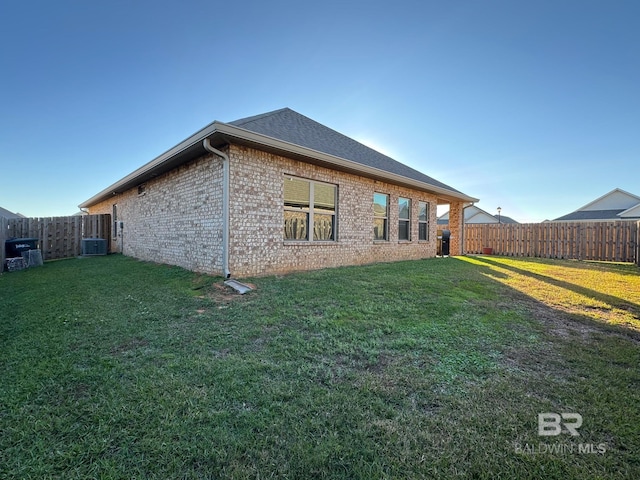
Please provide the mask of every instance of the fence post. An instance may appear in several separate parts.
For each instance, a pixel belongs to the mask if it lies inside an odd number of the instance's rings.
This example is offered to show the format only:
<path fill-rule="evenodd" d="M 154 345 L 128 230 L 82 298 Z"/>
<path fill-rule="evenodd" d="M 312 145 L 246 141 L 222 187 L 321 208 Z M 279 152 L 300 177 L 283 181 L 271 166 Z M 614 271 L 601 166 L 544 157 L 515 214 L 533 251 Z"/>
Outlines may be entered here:
<path fill-rule="evenodd" d="M 5 261 L 5 244 L 8 228 L 8 221 L 4 217 L 0 217 L 0 273 L 2 273 L 4 269 Z"/>
<path fill-rule="evenodd" d="M 640 221 L 638 221 L 636 226 L 635 243 L 635 261 L 636 265 L 640 266 Z"/>

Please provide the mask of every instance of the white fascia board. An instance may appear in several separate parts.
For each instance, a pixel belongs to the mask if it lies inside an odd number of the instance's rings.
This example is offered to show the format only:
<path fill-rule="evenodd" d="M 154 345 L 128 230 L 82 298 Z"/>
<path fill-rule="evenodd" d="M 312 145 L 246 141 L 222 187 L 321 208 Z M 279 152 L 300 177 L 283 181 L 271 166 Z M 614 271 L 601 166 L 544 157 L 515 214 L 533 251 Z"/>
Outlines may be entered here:
<path fill-rule="evenodd" d="M 583 211 L 589 211 L 589 207 L 595 205 L 610 196 L 616 194 L 620 194 L 636 199 L 640 202 L 640 198 L 638 196 L 623 190 L 619 188 L 615 188 L 615 189 L 603 195 L 583 206 L 576 210 L 574 212 Z M 598 211 L 598 208 L 593 209 Z"/>
<path fill-rule="evenodd" d="M 618 216 L 622 218 L 627 217 L 636 217 L 640 216 L 640 203 L 624 211 L 619 213 Z"/>
<path fill-rule="evenodd" d="M 111 196 L 125 185 L 132 182 L 171 159 L 188 148 L 203 141 L 203 139 L 216 132 L 216 126 L 219 122 L 215 121 L 205 127 L 178 144 L 139 168 L 84 202 L 78 206 L 81 208 L 87 208 Z"/>
<path fill-rule="evenodd" d="M 577 209 L 573 212 L 570 213 L 586 210 L 591 206 L 595 204 L 605 198 L 617 192 L 620 189 L 615 189 L 599 197 L 585 205 Z"/>

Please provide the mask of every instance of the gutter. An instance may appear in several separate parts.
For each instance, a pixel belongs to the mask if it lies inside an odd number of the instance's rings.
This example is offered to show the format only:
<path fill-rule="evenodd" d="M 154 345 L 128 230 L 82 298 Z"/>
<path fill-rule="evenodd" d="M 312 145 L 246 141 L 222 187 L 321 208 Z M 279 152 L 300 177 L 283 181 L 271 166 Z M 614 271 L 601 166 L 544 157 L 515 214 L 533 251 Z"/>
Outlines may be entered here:
<path fill-rule="evenodd" d="M 229 278 L 231 275 L 229 268 L 229 206 L 230 202 L 229 187 L 229 158 L 227 154 L 213 147 L 209 137 L 203 139 L 203 146 L 205 150 L 217 156 L 223 160 L 223 203 L 222 207 L 223 211 L 223 240 L 222 265 L 225 278 Z"/>
<path fill-rule="evenodd" d="M 142 182 L 145 176 L 154 176 L 152 172 L 156 169 L 171 161 L 175 157 L 185 153 L 189 148 L 200 144 L 206 138 L 216 133 L 216 127 L 220 122 L 214 121 L 178 144 L 119 180 L 118 181 L 79 205 L 80 208 L 87 208 L 107 199 L 118 193 L 120 193 Z"/>

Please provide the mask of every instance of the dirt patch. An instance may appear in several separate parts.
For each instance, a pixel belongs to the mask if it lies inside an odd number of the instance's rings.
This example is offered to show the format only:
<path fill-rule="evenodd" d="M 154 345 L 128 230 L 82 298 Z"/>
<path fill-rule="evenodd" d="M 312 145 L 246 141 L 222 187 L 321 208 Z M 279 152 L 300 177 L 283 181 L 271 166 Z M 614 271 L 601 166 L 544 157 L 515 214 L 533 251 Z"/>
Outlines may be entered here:
<path fill-rule="evenodd" d="M 636 330 L 631 329 L 625 330 L 606 324 L 599 324 L 587 316 L 582 317 L 574 312 L 560 307 L 552 307 L 515 293 L 511 298 L 510 305 L 523 312 L 541 325 L 546 335 L 539 339 L 537 347 L 533 348 L 511 348 L 504 352 L 503 363 L 510 369 L 530 372 L 543 377 L 552 374 L 555 379 L 569 377 L 569 372 L 553 340 L 555 338 L 565 341 L 577 341 L 584 344 L 590 344 L 595 336 L 604 333 L 623 337 L 636 343 L 640 343 L 640 336 Z"/>
<path fill-rule="evenodd" d="M 149 345 L 148 340 L 138 337 L 133 338 L 129 339 L 118 345 L 112 347 L 111 352 L 112 355 L 116 355 L 124 353 L 141 347 L 145 347 Z"/>
<path fill-rule="evenodd" d="M 640 343 L 640 333 L 633 324 L 626 325 L 612 322 L 609 317 L 614 317 L 610 309 L 600 309 L 590 306 L 584 306 L 584 316 L 561 307 L 553 308 L 529 300 L 527 310 L 532 313 L 534 318 L 546 326 L 549 333 L 564 338 L 573 338 L 577 337 L 586 342 L 590 341 L 590 337 L 594 334 L 606 333 L 610 335 L 622 336 L 636 343 Z M 593 312 L 594 308 L 601 313 L 602 322 L 598 322 L 585 312 Z"/>
<path fill-rule="evenodd" d="M 241 295 L 237 291 L 223 283 L 216 283 L 209 286 L 205 289 L 203 289 L 203 294 L 198 297 L 201 298 L 208 298 L 213 300 L 217 303 L 222 303 L 224 304 L 232 302 L 239 301 L 246 299 L 248 294 Z M 255 291 L 256 287 L 252 284 L 244 283 Z"/>
<path fill-rule="evenodd" d="M 375 360 L 370 360 L 358 363 L 364 363 L 363 368 L 368 371 L 375 374 L 382 374 L 392 362 L 393 358 L 391 356 L 380 353 Z"/>
<path fill-rule="evenodd" d="M 598 327 L 589 325 L 572 318 L 570 313 L 566 312 L 559 308 L 551 308 L 534 301 L 524 302 L 527 310 L 531 313 L 534 319 L 545 325 L 546 331 L 556 336 L 566 338 L 578 336 L 586 340 L 594 333 L 601 331 Z"/>

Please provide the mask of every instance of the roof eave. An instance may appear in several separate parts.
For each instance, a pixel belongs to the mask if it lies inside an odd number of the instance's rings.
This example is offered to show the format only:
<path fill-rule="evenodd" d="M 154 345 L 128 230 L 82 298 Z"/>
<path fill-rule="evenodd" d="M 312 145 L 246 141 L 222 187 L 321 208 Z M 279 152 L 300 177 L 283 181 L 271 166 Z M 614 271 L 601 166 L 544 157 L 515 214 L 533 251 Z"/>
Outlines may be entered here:
<path fill-rule="evenodd" d="M 622 218 L 626 217 L 635 210 L 638 210 L 640 213 L 640 203 L 638 204 L 633 206 L 619 213 L 618 216 Z"/>
<path fill-rule="evenodd" d="M 152 160 L 105 189 L 79 205 L 80 208 L 87 208 L 107 199 L 113 195 L 121 193 L 149 180 L 198 156 L 204 155 L 206 151 L 202 145 L 202 140 L 216 133 L 216 127 L 219 122 L 215 121 L 205 127 L 178 144 Z M 195 155 L 189 155 L 191 153 Z"/>
<path fill-rule="evenodd" d="M 78 206 L 82 208 L 88 208 L 117 194 L 121 193 L 182 164 L 206 153 L 201 143 L 204 139 L 215 135 L 219 143 L 236 143 L 259 148 L 276 153 L 292 156 L 310 162 L 388 182 L 415 188 L 436 194 L 439 200 L 451 201 L 476 202 L 480 200 L 461 193 L 392 173 L 312 149 L 284 141 L 235 126 L 215 121 L 180 143 L 94 196 Z"/>
<path fill-rule="evenodd" d="M 220 123 L 218 131 L 228 138 L 235 138 L 238 143 L 248 143 L 263 149 L 275 151 L 299 158 L 312 163 L 320 164 L 341 170 L 346 171 L 391 183 L 399 184 L 428 191 L 437 194 L 439 198 L 456 201 L 475 202 L 480 200 L 464 194 L 382 170 L 377 168 L 364 165 L 357 162 L 271 137 L 238 127 L 226 124 Z"/>

